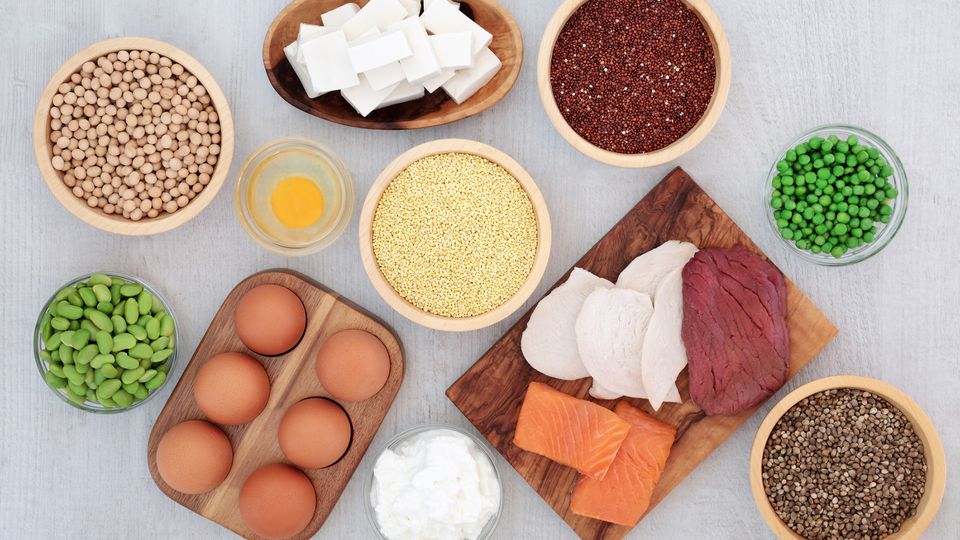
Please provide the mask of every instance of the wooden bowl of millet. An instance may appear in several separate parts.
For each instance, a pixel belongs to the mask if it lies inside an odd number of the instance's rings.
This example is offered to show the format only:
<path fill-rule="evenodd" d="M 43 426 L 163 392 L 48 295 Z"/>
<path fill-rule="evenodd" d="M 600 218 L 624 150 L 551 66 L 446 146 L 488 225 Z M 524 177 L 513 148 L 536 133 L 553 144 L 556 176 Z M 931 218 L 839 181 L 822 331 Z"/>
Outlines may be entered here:
<path fill-rule="evenodd" d="M 422 144 L 407 151 L 388 164 L 371 187 L 364 202 L 359 221 L 359 245 L 363 266 L 374 288 L 387 304 L 406 318 L 425 327 L 448 332 L 466 332 L 488 327 L 508 317 L 520 308 L 533 293 L 545 272 L 551 248 L 551 223 L 546 203 L 534 180 L 520 164 L 504 152 L 480 142 L 458 139 L 441 139 Z M 500 167 L 516 180 L 532 208 L 536 237 L 529 270 L 523 278 L 516 281 L 517 288 L 502 301 L 486 310 L 466 315 L 447 315 L 432 311 L 398 292 L 387 276 L 390 271 L 385 270 L 375 248 L 377 221 L 382 201 L 386 200 L 385 193 L 394 181 L 413 164 L 428 158 L 455 154 L 476 157 Z M 414 205 L 431 209 L 426 219 L 441 219 L 448 202 L 432 199 L 428 202 L 418 201 Z M 416 258 L 408 255 L 393 267 L 412 275 L 419 274 L 421 270 L 408 260 Z M 419 282 L 453 283 L 455 274 L 440 270 L 435 280 L 419 278 Z M 410 241 L 428 245 L 427 237 L 442 226 L 419 232 Z M 476 301 L 476 297 L 462 294 L 457 303 L 463 306 Z M 453 186 L 456 182 L 452 177 L 441 175 L 440 186 Z M 480 251 L 485 247 L 472 242 L 466 249 Z M 451 246 L 445 245 L 439 251 L 455 251 Z M 469 265 L 461 260 L 454 264 L 465 268 Z M 454 166 L 461 171 L 467 170 L 466 166 Z M 501 275 L 499 281 L 506 282 L 508 277 Z M 514 238 L 510 243 L 515 245 L 520 243 Z M 472 274 L 469 279 L 482 279 Z M 462 212 L 473 212 L 470 207 Z M 424 193 L 433 189 L 425 187 Z M 497 193 L 488 193 L 492 198 Z M 449 192 L 457 192 L 451 187 Z"/>
<path fill-rule="evenodd" d="M 647 0 L 640 10 L 633 11 L 634 3 L 599 0 L 565 0 L 548 23 L 540 45 L 537 67 L 537 79 L 542 104 L 553 126 L 569 144 L 592 159 L 614 166 L 628 168 L 652 167 L 675 160 L 698 145 L 715 126 L 724 108 L 729 92 L 732 73 L 730 46 L 719 19 L 706 0 Z M 713 80 L 709 80 L 710 67 L 716 71 Z M 697 58 L 700 64 L 688 63 Z"/>
<path fill-rule="evenodd" d="M 234 148 L 234 127 L 227 99 L 211 74 L 189 54 L 165 42 L 141 37 L 121 37 L 94 43 L 67 60 L 51 78 L 40 97 L 35 115 L 33 140 L 38 166 L 47 186 L 59 202 L 80 220 L 101 230 L 121 235 L 140 236 L 158 234 L 178 227 L 194 218 L 215 198 L 229 172 Z M 134 201 L 129 210 L 121 207 Z"/>
<path fill-rule="evenodd" d="M 945 490 L 946 476 L 946 460 L 941 440 L 933 424 L 915 401 L 898 389 L 882 381 L 860 376 L 834 376 L 813 381 L 796 389 L 775 405 L 760 426 L 751 451 L 749 468 L 751 489 L 758 509 L 765 522 L 778 538 L 785 540 L 805 540 L 806 537 L 793 530 L 777 513 L 767 494 L 764 483 L 765 467 L 765 450 L 781 419 L 793 408 L 808 398 L 830 390 L 857 390 L 869 392 L 897 409 L 910 424 L 917 439 L 922 443 L 924 460 L 926 467 L 923 493 L 916 505 L 915 513 L 901 522 L 900 529 L 884 537 L 893 540 L 918 539 L 932 522 L 940 507 Z M 845 443 L 837 441 L 830 448 L 842 447 Z M 790 436 L 791 441 L 798 437 L 795 431 Z M 835 437 L 842 438 L 844 434 L 837 432 Z M 900 485 L 898 480 L 895 487 Z"/>

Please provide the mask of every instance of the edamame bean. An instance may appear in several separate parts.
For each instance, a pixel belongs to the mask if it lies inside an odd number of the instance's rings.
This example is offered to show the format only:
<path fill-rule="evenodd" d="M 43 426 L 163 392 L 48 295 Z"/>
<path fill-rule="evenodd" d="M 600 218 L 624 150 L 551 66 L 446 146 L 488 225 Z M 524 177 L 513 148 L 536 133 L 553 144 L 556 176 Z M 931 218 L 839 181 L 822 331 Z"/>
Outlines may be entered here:
<path fill-rule="evenodd" d="M 82 287 L 77 291 L 83 302 L 85 306 L 92 307 L 97 304 L 97 298 L 92 289 L 88 287 Z"/>
<path fill-rule="evenodd" d="M 118 333 L 122 333 L 126 332 L 127 324 L 123 316 L 118 315 L 114 315 L 110 318 L 114 328 L 114 332 Z"/>
<path fill-rule="evenodd" d="M 68 330 L 70 322 L 65 318 L 57 316 L 48 321 L 52 328 L 59 331 Z"/>
<path fill-rule="evenodd" d="M 121 381 L 115 379 L 111 379 L 103 382 L 96 391 L 97 398 L 103 403 L 103 400 L 108 399 L 116 393 L 120 389 L 122 384 Z"/>
<path fill-rule="evenodd" d="M 89 371 L 92 369 L 86 364 L 80 364 L 75 362 L 74 365 L 75 370 L 80 374 L 84 375 Z"/>
<path fill-rule="evenodd" d="M 151 348 L 155 351 L 159 351 L 167 348 L 169 344 L 170 338 L 165 336 L 163 336 L 155 340 L 150 343 Z"/>
<path fill-rule="evenodd" d="M 137 342 L 136 338 L 132 335 L 128 333 L 122 333 L 114 335 L 113 340 L 114 344 L 113 348 L 113 352 L 128 350 L 132 348 Z"/>
<path fill-rule="evenodd" d="M 75 362 L 78 364 L 90 364 L 93 359 L 97 356 L 98 352 L 97 344 L 90 344 L 86 346 L 75 355 Z"/>
<path fill-rule="evenodd" d="M 51 362 L 48 367 L 50 372 L 59 377 L 64 378 L 63 369 L 63 365 L 57 362 Z"/>
<path fill-rule="evenodd" d="M 153 353 L 150 359 L 152 363 L 158 363 L 166 361 L 173 353 L 173 349 L 163 349 Z"/>
<path fill-rule="evenodd" d="M 89 319 L 83 319 L 80 323 L 79 328 L 85 329 L 91 336 L 95 335 L 99 330 L 93 323 L 91 323 Z"/>
<path fill-rule="evenodd" d="M 122 297 L 135 297 L 139 295 L 143 290 L 142 285 L 132 283 L 123 285 L 120 289 L 120 293 Z"/>
<path fill-rule="evenodd" d="M 90 276 L 87 281 L 90 285 L 101 284 L 101 285 L 110 286 L 113 284 L 112 278 L 104 274 L 95 274 Z"/>
<path fill-rule="evenodd" d="M 107 364 L 112 364 L 116 361 L 114 355 L 110 354 L 101 354 L 96 356 L 91 360 L 90 365 L 93 369 L 98 369 L 102 367 Z"/>
<path fill-rule="evenodd" d="M 143 383 L 147 382 L 156 376 L 159 373 L 153 369 L 149 369 L 144 372 L 142 376 L 138 378 L 138 382 Z"/>
<path fill-rule="evenodd" d="M 139 367 L 132 370 L 128 370 L 124 371 L 121 375 L 121 381 L 125 384 L 136 382 L 145 372 L 144 368 Z"/>
<path fill-rule="evenodd" d="M 140 315 L 145 315 L 150 313 L 153 306 L 153 296 L 148 291 L 144 290 L 139 295 L 137 299 L 138 309 Z"/>
<path fill-rule="evenodd" d="M 52 334 L 51 333 L 50 337 L 44 340 L 44 344 L 48 350 L 54 350 L 59 348 L 61 341 L 62 334 L 60 332 L 56 332 Z"/>
<path fill-rule="evenodd" d="M 88 317 L 91 323 L 97 327 L 98 329 L 110 333 L 114 331 L 114 327 L 110 317 L 100 311 L 95 310 L 90 313 Z"/>
<path fill-rule="evenodd" d="M 73 305 L 77 307 L 82 307 L 83 305 L 82 299 L 76 291 L 73 291 L 68 294 L 66 299 L 68 303 Z"/>
<path fill-rule="evenodd" d="M 83 315 L 83 309 L 80 307 L 65 301 L 61 301 L 57 306 L 57 313 L 62 317 L 71 320 L 79 320 Z"/>
<path fill-rule="evenodd" d="M 124 317 L 128 325 L 136 324 L 137 321 L 140 315 L 137 300 L 131 298 L 126 300 L 124 308 Z"/>
<path fill-rule="evenodd" d="M 152 318 L 145 324 L 145 329 L 147 337 L 150 341 L 157 339 L 160 335 L 160 321 L 156 318 Z"/>
<path fill-rule="evenodd" d="M 131 405 L 133 401 L 133 396 L 129 393 L 122 389 L 120 389 L 113 394 L 112 399 L 116 405 L 116 406 L 125 408 Z"/>
<path fill-rule="evenodd" d="M 52 388 L 57 389 L 61 389 L 67 386 L 67 379 L 55 375 L 52 371 L 48 371 L 44 374 L 44 378 L 47 384 Z"/>
<path fill-rule="evenodd" d="M 81 383 L 77 384 L 72 383 L 68 380 L 67 388 L 69 392 L 67 393 L 85 397 L 87 389 L 85 385 Z"/>
<path fill-rule="evenodd" d="M 122 386 L 123 390 L 127 392 L 132 395 L 136 394 L 141 385 L 138 381 L 133 383 L 125 384 Z"/>
<path fill-rule="evenodd" d="M 144 341 L 147 337 L 147 333 L 145 329 L 141 326 L 137 324 L 127 326 L 127 332 L 135 337 L 139 341 Z"/>
<path fill-rule="evenodd" d="M 174 327 L 174 322 L 172 317 L 168 314 L 164 314 L 161 319 L 160 326 L 160 334 L 163 336 L 169 337 L 173 335 Z"/>
<path fill-rule="evenodd" d="M 101 302 L 96 305 L 96 310 L 108 316 L 112 314 L 115 305 L 110 302 Z"/>
<path fill-rule="evenodd" d="M 95 339 L 100 353 L 104 355 L 111 353 L 113 346 L 113 339 L 109 330 L 101 330 L 95 334 Z M 111 331 L 112 329 L 112 323 L 111 325 Z"/>
<path fill-rule="evenodd" d="M 122 285 L 118 283 L 113 283 L 110 288 L 111 294 L 111 303 L 115 305 L 119 303 L 121 299 L 121 295 L 120 290 L 121 292 Z"/>
<path fill-rule="evenodd" d="M 82 328 L 74 332 L 72 342 L 71 340 L 71 345 L 74 349 L 79 350 L 85 347 L 88 343 L 91 335 L 89 331 Z"/>
<path fill-rule="evenodd" d="M 156 389 L 160 387 L 165 382 L 166 378 L 166 373 L 162 371 L 158 371 L 157 375 L 145 383 L 144 384 L 145 388 L 151 391 Z"/>
<path fill-rule="evenodd" d="M 73 365 L 64 365 L 63 371 L 65 378 L 71 383 L 78 386 L 82 385 L 84 381 L 83 375 L 79 373 Z"/>
<path fill-rule="evenodd" d="M 98 371 L 107 379 L 113 379 L 119 376 L 120 372 L 113 364 L 104 364 Z"/>
<path fill-rule="evenodd" d="M 93 292 L 97 298 L 98 302 L 111 302 L 112 298 L 108 286 L 101 284 L 96 284 L 92 286 Z"/>
<path fill-rule="evenodd" d="M 146 398 L 149 394 L 149 390 L 143 385 L 138 385 L 137 391 L 134 393 L 134 397 L 138 400 L 142 400 Z"/>
<path fill-rule="evenodd" d="M 116 363 L 122 368 L 126 370 L 135 369 L 139 367 L 139 361 L 127 354 L 120 352 L 116 357 Z"/>
<path fill-rule="evenodd" d="M 154 352 L 152 348 L 146 343 L 138 343 L 130 349 L 128 354 L 132 357 L 138 359 L 149 359 L 153 357 Z"/>
<path fill-rule="evenodd" d="M 74 364 L 73 354 L 73 350 L 65 343 L 61 343 L 58 352 L 60 361 L 65 364 Z"/>

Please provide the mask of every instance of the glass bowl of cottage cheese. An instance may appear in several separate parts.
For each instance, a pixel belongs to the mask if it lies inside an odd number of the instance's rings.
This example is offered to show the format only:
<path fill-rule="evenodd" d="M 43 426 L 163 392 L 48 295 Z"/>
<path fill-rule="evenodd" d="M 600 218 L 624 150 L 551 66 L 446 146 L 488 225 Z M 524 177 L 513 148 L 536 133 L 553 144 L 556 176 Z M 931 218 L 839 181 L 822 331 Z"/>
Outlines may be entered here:
<path fill-rule="evenodd" d="M 484 441 L 458 427 L 432 424 L 419 426 L 403 432 L 391 439 L 378 457 L 364 487 L 364 500 L 369 520 L 382 540 L 484 540 L 491 536 L 500 518 L 503 500 L 501 480 L 491 452 Z"/>

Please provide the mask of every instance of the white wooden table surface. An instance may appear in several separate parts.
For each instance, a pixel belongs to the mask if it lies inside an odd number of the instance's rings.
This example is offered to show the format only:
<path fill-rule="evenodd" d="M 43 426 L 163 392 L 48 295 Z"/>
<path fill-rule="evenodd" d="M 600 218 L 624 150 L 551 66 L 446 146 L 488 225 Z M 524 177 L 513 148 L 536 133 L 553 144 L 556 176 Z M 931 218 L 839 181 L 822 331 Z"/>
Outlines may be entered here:
<path fill-rule="evenodd" d="M 321 121 L 286 104 L 270 87 L 261 64 L 262 38 L 283 0 L 134 1 L 130 0 L 36 1 L 0 0 L 0 69 L 5 83 L 0 87 L 0 322 L 0 538 L 165 538 L 188 539 L 229 538 L 231 533 L 168 500 L 152 483 L 144 461 L 147 435 L 169 392 L 132 413 L 102 417 L 74 410 L 49 393 L 34 365 L 30 341 L 37 314 L 46 298 L 65 281 L 85 272 L 113 269 L 138 275 L 157 285 L 175 306 L 183 334 L 184 364 L 228 291 L 246 275 L 275 266 L 300 270 L 363 306 L 393 326 L 406 348 L 407 372 L 399 395 L 373 444 L 374 451 L 396 432 L 426 421 L 468 425 L 442 392 L 519 317 L 519 313 L 490 329 L 462 335 L 437 333 L 408 323 L 378 298 L 360 266 L 355 223 L 335 245 L 318 255 L 296 259 L 272 255 L 249 240 L 235 219 L 230 185 L 197 219 L 173 232 L 150 238 L 122 238 L 89 228 L 60 207 L 39 178 L 30 141 L 33 112 L 42 87 L 61 62 L 86 45 L 108 37 L 142 35 L 168 41 L 192 53 L 215 75 L 230 101 L 238 131 L 234 171 L 247 153 L 266 141 L 285 135 L 309 136 L 332 146 L 352 169 L 360 201 L 379 171 L 396 155 L 417 144 L 442 137 L 474 138 L 514 155 L 540 184 L 553 218 L 554 249 L 537 298 L 674 165 L 682 165 L 841 329 L 838 338 L 777 396 L 811 379 L 836 374 L 861 374 L 889 381 L 915 398 L 938 426 L 951 464 L 960 456 L 960 380 L 956 350 L 960 349 L 960 235 L 956 230 L 960 147 L 960 4 L 954 0 L 714 0 L 733 51 L 734 77 L 727 109 L 709 138 L 676 163 L 649 170 L 618 170 L 596 163 L 573 151 L 550 126 L 538 100 L 534 64 L 541 33 L 559 0 L 506 0 L 526 40 L 525 66 L 515 89 L 491 111 L 451 126 L 414 132 L 361 131 Z M 803 130 L 829 122 L 851 123 L 877 132 L 897 150 L 911 177 L 910 209 L 898 238 L 878 257 L 849 269 L 815 267 L 788 253 L 767 227 L 759 186 L 779 148 Z M 769 402 L 635 529 L 632 538 L 771 538 L 750 497 L 747 466 L 749 446 Z M 571 531 L 501 458 L 506 504 L 496 539 L 573 538 Z M 318 537 L 334 539 L 373 538 L 361 502 L 361 481 L 371 470 L 373 455 L 367 455 Z M 926 538 L 960 539 L 960 466 L 950 469 L 943 507 Z"/>

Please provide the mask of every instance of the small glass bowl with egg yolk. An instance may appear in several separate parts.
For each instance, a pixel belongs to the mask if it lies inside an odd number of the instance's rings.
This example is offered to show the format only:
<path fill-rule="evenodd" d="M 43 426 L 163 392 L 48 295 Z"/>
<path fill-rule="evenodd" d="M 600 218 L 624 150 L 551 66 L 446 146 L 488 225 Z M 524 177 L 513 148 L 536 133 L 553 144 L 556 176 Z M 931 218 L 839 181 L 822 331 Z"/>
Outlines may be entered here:
<path fill-rule="evenodd" d="M 261 245 L 271 251 L 285 255 L 308 255 L 323 249 L 332 244 L 345 230 L 351 218 L 354 204 L 354 191 L 352 177 L 341 159 L 332 151 L 323 145 L 308 139 L 291 137 L 272 141 L 253 152 L 243 165 L 239 176 L 235 194 L 235 205 L 239 220 L 248 234 Z"/>

